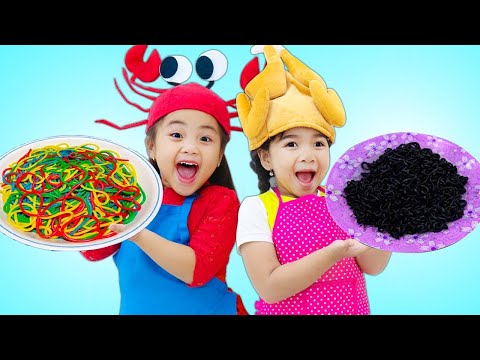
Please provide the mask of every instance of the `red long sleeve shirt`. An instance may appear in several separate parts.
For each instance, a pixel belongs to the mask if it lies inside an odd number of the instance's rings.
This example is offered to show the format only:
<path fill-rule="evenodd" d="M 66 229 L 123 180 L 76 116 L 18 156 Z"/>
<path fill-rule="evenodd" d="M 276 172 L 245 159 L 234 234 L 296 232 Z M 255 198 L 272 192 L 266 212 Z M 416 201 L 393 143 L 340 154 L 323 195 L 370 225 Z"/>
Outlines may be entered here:
<path fill-rule="evenodd" d="M 190 233 L 190 241 L 189 246 L 194 250 L 196 257 L 193 280 L 190 286 L 202 286 L 215 276 L 226 283 L 226 269 L 230 255 L 235 243 L 236 231 L 240 203 L 235 192 L 225 187 L 216 185 L 208 185 L 199 190 L 199 194 L 193 203 L 188 219 L 188 229 Z M 98 261 L 109 257 L 119 249 L 120 243 L 102 249 L 85 251 L 81 252 L 86 259 L 92 261 Z M 175 205 L 181 205 L 186 198 L 178 194 L 171 188 L 165 188 L 162 204 Z"/>

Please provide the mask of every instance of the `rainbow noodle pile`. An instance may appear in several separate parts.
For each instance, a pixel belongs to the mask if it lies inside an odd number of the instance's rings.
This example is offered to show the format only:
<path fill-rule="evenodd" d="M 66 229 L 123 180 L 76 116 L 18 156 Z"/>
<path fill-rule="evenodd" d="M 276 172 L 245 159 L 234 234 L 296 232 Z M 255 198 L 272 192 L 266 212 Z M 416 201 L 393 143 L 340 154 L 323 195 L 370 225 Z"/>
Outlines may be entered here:
<path fill-rule="evenodd" d="M 74 242 L 86 242 L 110 237 L 116 234 L 107 228 L 113 223 L 127 224 L 133 221 L 146 199 L 145 193 L 138 182 L 135 169 L 129 161 L 121 158 L 115 151 L 103 149 L 94 144 L 85 144 L 71 147 L 67 142 L 30 150 L 16 162 L 11 164 L 2 173 L 2 182 L 0 190 L 3 201 L 3 210 L 7 215 L 7 222 L 13 227 L 24 232 L 34 232 L 44 239 L 61 239 Z"/>
<path fill-rule="evenodd" d="M 403 144 L 394 149 L 389 148 L 375 161 L 371 163 L 363 162 L 361 166 L 366 172 L 361 173 L 361 180 L 349 180 L 343 192 L 347 202 L 354 214 L 359 225 L 376 227 L 380 232 L 387 233 L 395 239 L 410 234 L 418 234 L 430 232 L 438 232 L 448 229 L 448 224 L 463 217 L 466 201 L 462 198 L 466 191 L 467 177 L 458 174 L 457 167 L 427 148 L 422 149 L 416 141 L 407 144 Z"/>

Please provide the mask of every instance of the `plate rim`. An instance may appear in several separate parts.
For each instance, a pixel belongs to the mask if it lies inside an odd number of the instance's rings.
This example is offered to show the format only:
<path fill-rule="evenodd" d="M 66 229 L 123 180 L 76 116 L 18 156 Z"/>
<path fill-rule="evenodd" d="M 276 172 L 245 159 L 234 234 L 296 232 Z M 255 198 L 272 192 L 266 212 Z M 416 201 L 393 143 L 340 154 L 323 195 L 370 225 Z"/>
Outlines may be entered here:
<path fill-rule="evenodd" d="M 10 226 L 7 228 L 0 222 L 0 232 L 7 237 L 18 242 L 28 246 L 45 250 L 58 251 L 82 251 L 95 250 L 120 243 L 128 239 L 142 231 L 152 221 L 159 211 L 163 202 L 164 191 L 160 176 L 151 163 L 147 160 L 145 156 L 140 153 L 136 150 L 113 141 L 109 139 L 87 135 L 56 135 L 32 140 L 24 143 L 7 151 L 0 156 L 0 163 L 7 157 L 13 153 L 32 144 L 52 141 L 57 139 L 61 140 L 66 138 L 85 139 L 97 141 L 114 145 L 123 149 L 133 154 L 153 173 L 158 194 L 155 205 L 152 211 L 141 223 L 132 229 L 128 229 L 118 237 L 107 238 L 104 242 L 100 243 L 94 242 L 80 242 L 50 243 L 39 240 L 39 242 L 24 238 L 12 231 Z M 0 202 L 3 207 L 3 202 L 0 198 Z M 0 212 L 4 210 L 0 208 Z"/>
<path fill-rule="evenodd" d="M 478 169 L 480 166 L 480 162 L 467 150 L 461 146 L 441 136 L 421 132 L 409 131 L 397 131 L 378 135 L 365 139 L 350 147 L 339 156 L 332 166 L 325 183 L 325 188 L 328 192 L 328 186 L 336 183 L 334 177 L 342 178 L 339 173 L 340 160 L 354 151 L 358 148 L 364 146 L 370 142 L 395 135 L 400 139 L 402 135 L 407 135 L 411 134 L 427 139 L 430 137 L 440 140 L 457 151 L 465 153 L 475 161 L 474 166 Z M 452 246 L 462 240 L 472 232 L 476 230 L 473 228 L 469 231 L 461 231 L 464 235 L 455 240 L 450 241 L 442 247 L 436 248 L 429 250 L 421 250 L 419 246 L 412 247 L 412 251 L 403 250 L 398 248 L 406 244 L 406 238 L 415 236 L 416 234 L 403 236 L 399 239 L 393 241 L 402 241 L 396 247 L 387 245 L 383 246 L 378 243 L 373 245 L 372 241 L 363 239 L 354 236 L 355 239 L 368 246 L 379 249 L 399 253 L 427 253 L 432 251 L 439 250 Z M 348 233 L 344 221 L 338 216 L 337 212 L 340 207 L 345 212 L 351 213 L 351 210 L 346 201 L 343 207 L 342 203 L 334 201 L 326 196 L 327 207 L 333 219 L 341 229 Z M 366 231 L 362 225 L 355 222 L 354 230 L 362 230 L 362 233 L 369 230 L 373 232 L 372 227 L 367 227 Z M 430 232 L 425 234 L 434 236 L 433 240 L 437 240 L 437 238 L 442 232 L 436 233 Z M 477 187 L 480 183 L 479 178 L 469 186 L 469 188 Z M 418 139 L 408 140 L 398 142 L 398 146 L 403 143 L 418 141 Z M 355 177 L 358 170 L 356 170 L 351 173 L 350 181 Z M 343 195 L 343 189 L 339 189 L 334 186 L 334 190 L 340 191 L 339 197 Z M 440 155 L 451 163 L 451 156 Z M 451 223 L 455 223 L 465 219 L 465 215 L 463 217 Z M 480 189 L 479 193 L 474 200 L 480 201 Z M 384 151 L 380 154 L 372 158 L 377 159 Z M 427 241 L 422 246 L 428 245 L 428 238 Z M 458 228 L 455 233 L 460 233 Z M 465 175 L 459 171 L 460 175 Z M 422 145 L 422 148 L 427 147 Z M 474 191 L 473 196 L 476 196 Z M 442 235 L 447 237 L 447 234 Z"/>

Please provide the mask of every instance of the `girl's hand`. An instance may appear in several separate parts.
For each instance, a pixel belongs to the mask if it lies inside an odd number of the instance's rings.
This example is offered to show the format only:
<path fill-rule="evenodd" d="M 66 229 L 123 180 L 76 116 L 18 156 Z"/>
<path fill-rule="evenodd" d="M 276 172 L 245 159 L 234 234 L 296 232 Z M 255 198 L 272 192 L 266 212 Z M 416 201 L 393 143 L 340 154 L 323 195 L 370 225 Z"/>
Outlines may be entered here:
<path fill-rule="evenodd" d="M 109 230 L 114 231 L 112 232 L 120 233 L 126 230 L 126 225 L 122 224 L 112 224 L 109 226 Z"/>
<path fill-rule="evenodd" d="M 123 224 L 111 224 L 109 227 L 110 230 L 114 232 L 119 233 L 124 232 L 127 228 L 127 226 Z M 141 230 L 139 233 L 133 236 L 129 239 L 130 241 L 135 242 L 139 239 L 140 233 L 141 235 L 144 230 Z"/>
<path fill-rule="evenodd" d="M 336 240 L 329 245 L 334 249 L 335 253 L 338 257 L 340 259 L 351 257 L 355 257 L 361 254 L 370 249 L 370 247 L 359 242 L 359 241 L 350 238 L 348 239 L 340 240 Z"/>

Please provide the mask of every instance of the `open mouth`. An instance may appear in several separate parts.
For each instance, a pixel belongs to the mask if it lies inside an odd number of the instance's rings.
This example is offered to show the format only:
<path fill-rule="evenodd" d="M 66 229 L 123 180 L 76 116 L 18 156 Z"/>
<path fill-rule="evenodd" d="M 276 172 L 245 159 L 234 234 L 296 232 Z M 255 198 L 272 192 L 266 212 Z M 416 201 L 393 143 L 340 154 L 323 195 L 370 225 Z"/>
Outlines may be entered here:
<path fill-rule="evenodd" d="M 199 168 L 198 164 L 197 164 L 193 162 L 188 162 L 182 161 L 176 164 L 177 172 L 180 181 L 188 184 L 193 182 L 197 173 Z"/>
<path fill-rule="evenodd" d="M 297 178 L 302 185 L 307 186 L 311 185 L 315 176 L 315 172 L 311 171 L 307 171 L 303 172 L 296 172 L 295 174 Z"/>

